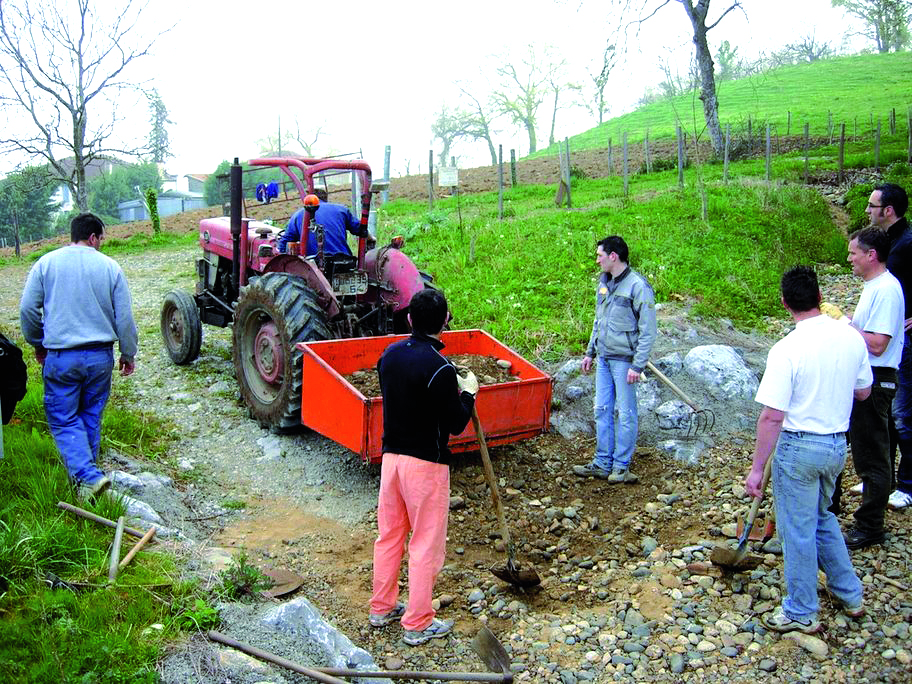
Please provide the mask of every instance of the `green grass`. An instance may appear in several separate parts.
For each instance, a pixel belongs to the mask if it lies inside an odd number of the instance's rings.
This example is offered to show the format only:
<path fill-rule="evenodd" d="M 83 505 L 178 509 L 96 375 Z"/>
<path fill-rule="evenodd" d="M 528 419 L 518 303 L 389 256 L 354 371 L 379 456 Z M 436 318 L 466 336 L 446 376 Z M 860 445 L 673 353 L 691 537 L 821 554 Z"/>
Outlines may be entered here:
<path fill-rule="evenodd" d="M 726 124 L 731 124 L 733 136 L 746 133 L 747 121 L 751 118 L 754 135 L 763 138 L 767 122 L 772 125 L 774 135 L 803 135 L 803 125 L 809 123 L 811 137 L 829 136 L 830 113 L 835 127 L 845 122 L 848 136 L 869 134 L 880 117 L 882 134 L 889 132 L 888 119 L 891 109 L 896 108 L 897 127 L 905 130 L 907 111 L 912 104 L 912 51 L 887 54 L 850 56 L 785 67 L 740 80 L 718 83 L 719 117 L 724 131 Z M 620 147 L 623 133 L 627 131 L 629 143 L 642 141 L 648 130 L 651 140 L 673 137 L 678 123 L 688 132 L 702 131 L 704 124 L 701 101 L 691 93 L 649 105 L 607 121 L 600 125 L 570 138 L 571 151 L 606 147 L 610 137 L 616 150 Z M 557 155 L 556 146 L 538 150 L 534 156 Z M 791 110 L 791 129 L 787 128 Z"/>
<path fill-rule="evenodd" d="M 37 366 L 31 360 L 29 392 L 17 406 L 13 421 L 3 429 L 5 458 L 0 463 L 0 682 L 158 682 L 154 667 L 165 645 L 176 638 L 185 621 L 182 617 L 202 595 L 199 587 L 182 581 L 173 556 L 159 552 L 141 552 L 119 575 L 114 587 L 105 588 L 113 530 L 58 509 L 57 501 L 66 501 L 113 520 L 124 513 L 121 502 L 105 498 L 94 506 L 76 499 L 45 422 L 42 401 L 43 392 Z M 126 453 L 162 453 L 167 447 L 167 430 L 148 415 L 132 414 L 123 404 L 126 395 L 114 395 L 105 416 L 104 439 Z M 67 582 L 102 585 L 74 591 L 52 588 L 44 581 L 49 572 Z M 122 555 L 135 540 L 126 535 Z"/>
<path fill-rule="evenodd" d="M 631 246 L 631 265 L 650 279 L 659 302 L 685 297 L 694 301 L 694 313 L 730 319 L 743 326 L 755 326 L 766 316 L 780 315 L 778 281 L 784 269 L 796 263 L 840 263 L 845 257 L 845 239 L 832 222 L 825 200 L 816 192 L 800 184 L 759 182 L 734 164 L 731 182 L 720 182 L 721 167 L 709 166 L 700 170 L 706 191 L 707 221 L 702 220 L 702 201 L 696 169 L 687 171 L 685 189 L 677 188 L 675 171 L 636 177 L 629 198 L 624 198 L 620 179 L 591 179 L 574 182 L 574 210 L 554 210 L 552 187 L 522 187 L 506 191 L 504 203 L 513 217 L 498 221 L 496 192 L 460 198 L 461 229 L 453 198 L 438 202 L 434 212 L 422 211 L 416 203 L 392 202 L 383 210 L 379 237 L 401 233 L 407 240 L 405 249 L 418 265 L 433 274 L 448 297 L 457 328 L 481 327 L 513 348 L 537 358 L 558 359 L 581 352 L 590 334 L 596 277 L 595 241 L 611 233 L 622 234 Z"/>

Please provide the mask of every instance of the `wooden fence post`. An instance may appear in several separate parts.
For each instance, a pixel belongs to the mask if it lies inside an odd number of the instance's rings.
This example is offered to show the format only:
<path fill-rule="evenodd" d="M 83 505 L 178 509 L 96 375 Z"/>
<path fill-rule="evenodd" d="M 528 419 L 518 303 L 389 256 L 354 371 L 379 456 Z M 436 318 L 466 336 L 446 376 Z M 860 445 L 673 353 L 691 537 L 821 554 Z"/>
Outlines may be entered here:
<path fill-rule="evenodd" d="M 682 131 L 680 124 L 676 127 L 677 139 L 677 153 L 678 179 L 679 187 L 683 188 L 684 184 L 683 163 L 684 153 Z M 749 130 L 750 128 L 750 118 L 749 120 Z"/>
<path fill-rule="evenodd" d="M 429 165 L 428 169 L 429 173 L 428 189 L 429 197 L 428 196 L 429 204 L 429 210 L 433 210 L 433 193 L 434 195 L 433 186 L 433 150 L 429 150 Z"/>
<path fill-rule="evenodd" d="M 749 156 L 753 151 L 752 126 L 752 120 L 750 114 L 748 117 L 747 128 L 748 144 Z"/>
<path fill-rule="evenodd" d="M 766 148 L 765 152 L 766 162 L 766 180 L 769 185 L 771 181 L 771 128 L 769 123 L 767 123 L 766 130 Z"/>
<path fill-rule="evenodd" d="M 833 141 L 833 118 L 832 111 L 828 111 L 828 136 L 829 142 L 828 144 L 832 145 Z"/>
<path fill-rule="evenodd" d="M 623 165 L 624 187 L 624 194 L 627 198 L 629 190 L 629 162 L 628 147 L 627 134 L 626 130 L 623 134 Z"/>
<path fill-rule="evenodd" d="M 608 158 L 607 162 L 608 162 L 609 175 L 613 175 L 613 171 L 612 148 L 612 140 L 610 136 L 608 139 Z"/>
<path fill-rule="evenodd" d="M 881 121 L 878 117 L 875 138 L 875 171 L 880 171 L 879 164 L 880 147 L 881 133 Z"/>
<path fill-rule="evenodd" d="M 729 122 L 726 126 L 726 131 L 724 149 L 723 181 L 724 183 L 728 183 L 728 176 L 730 152 L 731 132 L 731 125 Z"/>
<path fill-rule="evenodd" d="M 391 146 L 387 145 L 384 150 L 384 179 L 389 181 L 390 177 Z M 389 199 L 389 190 L 387 184 L 387 188 L 381 192 L 381 202 L 384 204 L 388 203 Z"/>
<path fill-rule="evenodd" d="M 896 112 L 895 108 L 892 108 L 890 114 L 890 135 L 896 135 Z"/>
<path fill-rule="evenodd" d="M 787 129 L 786 136 L 790 136 L 791 115 L 790 109 L 787 113 Z"/>
<path fill-rule="evenodd" d="M 504 217 L 503 206 L 504 179 L 503 162 L 503 149 L 502 144 L 498 144 L 498 185 L 499 195 L 498 199 L 499 219 L 502 221 Z"/>
<path fill-rule="evenodd" d="M 838 175 L 837 179 L 838 183 L 842 183 L 844 178 L 844 163 L 845 141 L 845 125 L 844 121 L 841 125 L 841 129 L 838 159 Z"/>
<path fill-rule="evenodd" d="M 651 174 L 651 168 L 652 168 L 650 156 L 649 139 L 649 133 L 647 128 L 644 142 L 645 156 L 646 172 Z"/>
<path fill-rule="evenodd" d="M 516 154 L 515 149 L 511 148 L 510 152 L 511 178 L 511 187 L 517 187 L 517 173 Z"/>
<path fill-rule="evenodd" d="M 809 183 L 809 124 L 807 121 L 804 126 L 804 176 L 805 184 Z"/>
<path fill-rule="evenodd" d="M 907 158 L 907 163 L 912 164 L 912 108 L 909 108 L 907 115 L 908 147 Z"/>

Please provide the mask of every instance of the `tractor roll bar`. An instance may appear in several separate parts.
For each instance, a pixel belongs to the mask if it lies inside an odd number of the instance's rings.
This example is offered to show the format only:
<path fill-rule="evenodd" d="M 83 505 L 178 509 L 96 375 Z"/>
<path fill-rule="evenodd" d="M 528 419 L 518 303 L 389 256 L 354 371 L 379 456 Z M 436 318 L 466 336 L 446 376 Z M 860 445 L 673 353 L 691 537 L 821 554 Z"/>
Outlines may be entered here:
<path fill-rule="evenodd" d="M 371 200 L 370 190 L 372 175 L 369 164 L 362 160 L 319 159 L 306 157 L 269 157 L 248 160 L 251 166 L 261 166 L 276 167 L 282 170 L 294 184 L 299 193 L 302 203 L 306 195 L 313 191 L 313 176 L 325 170 L 348 170 L 359 172 L 362 176 L 361 212 L 360 221 L 362 234 L 366 234 Z M 300 242 L 306 244 L 309 233 L 310 216 L 306 211 L 303 216 Z M 366 249 L 366 237 L 359 237 L 358 254 L 359 267 L 363 267 Z M 299 168 L 306 182 L 306 188 L 298 176 L 289 167 Z"/>

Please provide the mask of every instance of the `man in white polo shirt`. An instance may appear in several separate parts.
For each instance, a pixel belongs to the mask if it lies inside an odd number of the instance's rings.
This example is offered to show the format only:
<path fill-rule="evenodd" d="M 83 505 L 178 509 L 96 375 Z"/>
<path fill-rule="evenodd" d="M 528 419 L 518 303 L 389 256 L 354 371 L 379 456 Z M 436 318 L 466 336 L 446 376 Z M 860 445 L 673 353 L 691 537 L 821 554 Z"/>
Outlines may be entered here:
<path fill-rule="evenodd" d="M 772 483 L 778 532 L 783 546 L 786 595 L 780 607 L 763 617 L 763 624 L 775 631 L 819 632 L 817 585 L 818 566 L 826 573 L 828 589 L 849 617 L 863 616 L 862 586 L 854 571 L 837 518 L 828 510 L 836 479 L 846 462 L 846 433 L 854 399 L 863 399 L 870 394 L 872 375 L 863 338 L 855 328 L 821 314 L 819 286 L 815 272 L 800 265 L 784 273 L 781 283 L 782 302 L 797 324 L 794 330 L 772 347 L 755 400 L 763 406 L 758 422 L 752 466 L 744 484 L 750 496 L 760 497 L 763 468 L 773 452 Z"/>

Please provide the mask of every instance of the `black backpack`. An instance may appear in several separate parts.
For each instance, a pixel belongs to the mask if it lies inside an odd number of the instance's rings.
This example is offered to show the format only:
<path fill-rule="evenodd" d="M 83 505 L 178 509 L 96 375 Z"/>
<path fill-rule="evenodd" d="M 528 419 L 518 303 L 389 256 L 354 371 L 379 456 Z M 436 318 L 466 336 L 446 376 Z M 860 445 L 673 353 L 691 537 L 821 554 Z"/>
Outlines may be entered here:
<path fill-rule="evenodd" d="M 9 423 L 16 405 L 26 395 L 27 369 L 20 348 L 0 332 L 0 408 L 2 408 L 2 424 Z"/>

